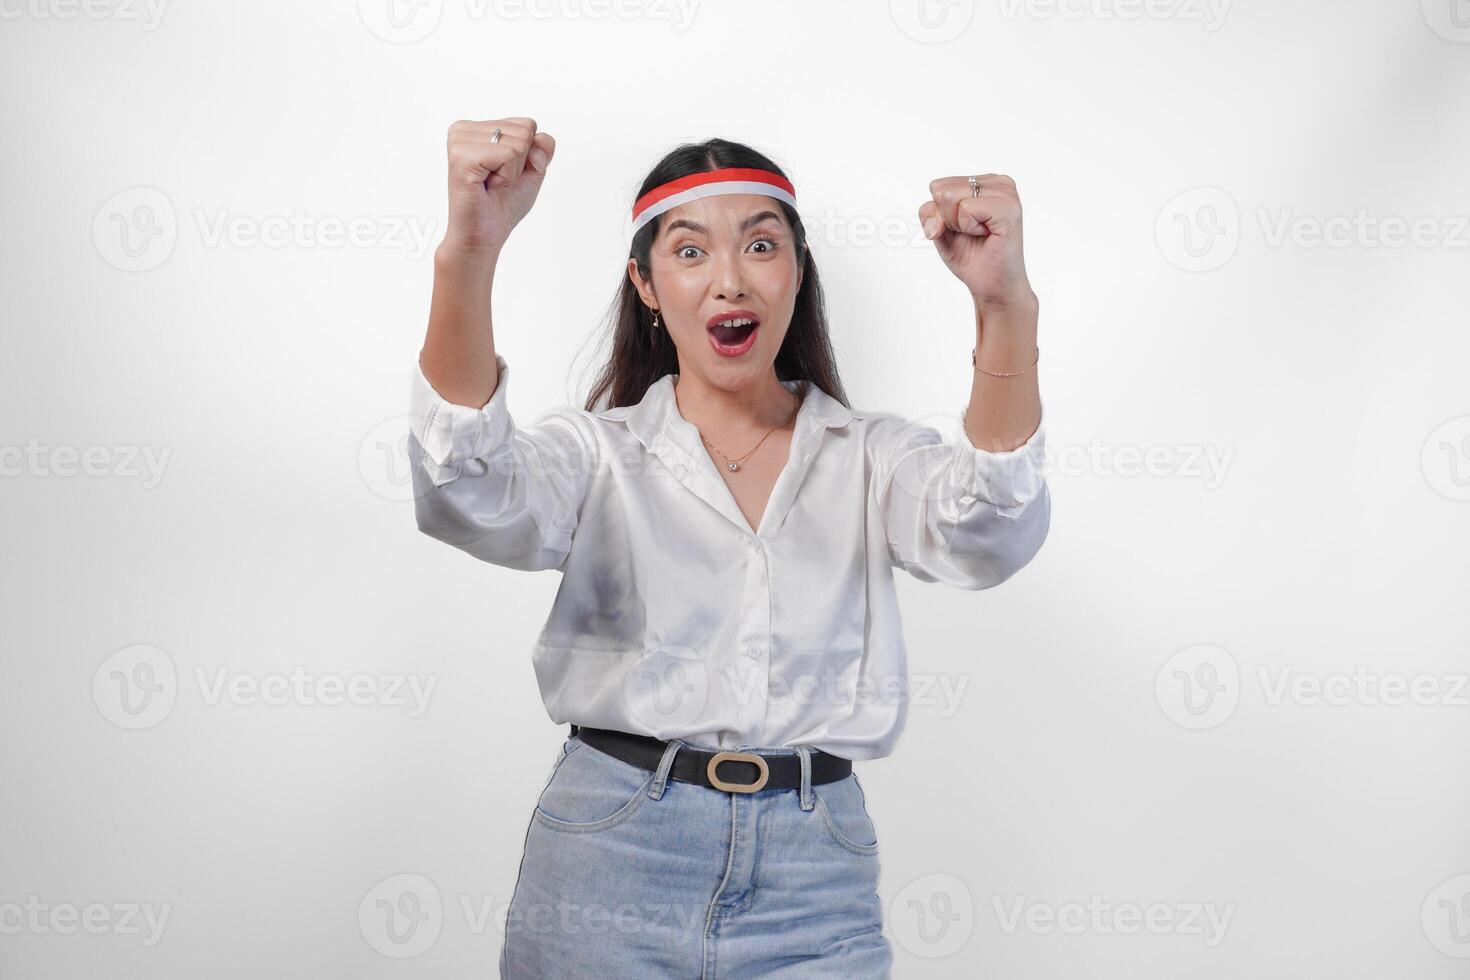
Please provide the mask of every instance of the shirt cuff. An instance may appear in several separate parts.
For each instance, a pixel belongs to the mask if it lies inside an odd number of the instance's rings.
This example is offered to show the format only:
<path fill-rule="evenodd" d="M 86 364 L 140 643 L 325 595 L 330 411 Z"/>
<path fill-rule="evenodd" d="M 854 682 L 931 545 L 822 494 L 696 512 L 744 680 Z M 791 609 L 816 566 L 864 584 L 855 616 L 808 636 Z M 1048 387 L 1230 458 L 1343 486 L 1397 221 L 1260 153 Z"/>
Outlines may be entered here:
<path fill-rule="evenodd" d="M 509 441 L 513 431 L 513 424 L 506 406 L 506 394 L 508 386 L 508 365 L 504 357 L 497 353 L 496 360 L 499 376 L 497 388 L 485 405 L 477 408 L 452 402 L 442 397 L 426 378 L 420 365 L 415 361 L 411 403 L 413 434 L 424 450 L 426 468 L 439 486 L 458 476 L 465 460 L 487 456 Z"/>
<path fill-rule="evenodd" d="M 960 439 L 969 452 L 963 455 L 958 476 L 967 496 L 993 504 L 1003 516 L 1018 516 L 1044 489 L 1045 410 L 1043 404 L 1036 430 L 1022 445 L 1007 451 L 989 451 L 974 446 L 963 423 L 964 411 L 960 413 Z"/>

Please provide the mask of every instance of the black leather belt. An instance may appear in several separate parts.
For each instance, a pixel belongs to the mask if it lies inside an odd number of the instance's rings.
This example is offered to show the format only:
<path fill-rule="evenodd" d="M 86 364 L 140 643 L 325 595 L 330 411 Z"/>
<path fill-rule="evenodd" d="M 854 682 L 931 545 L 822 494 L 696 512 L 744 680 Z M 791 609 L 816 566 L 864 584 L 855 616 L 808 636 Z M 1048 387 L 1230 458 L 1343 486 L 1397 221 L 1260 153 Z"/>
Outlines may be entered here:
<path fill-rule="evenodd" d="M 776 755 L 731 751 L 708 751 L 687 744 L 676 753 L 669 774 L 671 778 L 729 792 L 751 793 L 768 788 L 799 789 L 801 784 L 800 757 L 794 753 Z M 652 772 L 657 770 L 669 742 L 649 736 L 612 730 L 583 727 L 571 724 L 571 735 L 580 736 L 583 742 L 628 763 Z M 852 761 L 814 748 L 810 752 L 811 784 L 822 784 L 843 779 L 852 772 Z"/>

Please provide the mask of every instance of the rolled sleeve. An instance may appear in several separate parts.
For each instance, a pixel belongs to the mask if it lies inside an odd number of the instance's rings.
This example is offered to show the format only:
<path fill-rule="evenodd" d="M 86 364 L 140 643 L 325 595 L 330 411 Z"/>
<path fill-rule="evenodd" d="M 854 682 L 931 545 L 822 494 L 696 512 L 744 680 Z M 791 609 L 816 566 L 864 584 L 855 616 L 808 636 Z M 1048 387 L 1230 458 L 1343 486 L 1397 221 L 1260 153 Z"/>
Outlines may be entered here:
<path fill-rule="evenodd" d="M 966 496 L 993 505 L 998 513 L 1006 517 L 1018 517 L 1044 490 L 1045 411 L 1043 406 L 1037 427 L 1022 445 L 1008 451 L 989 451 L 974 446 L 961 420 L 959 428 L 964 443 L 960 450 L 960 482 L 966 486 Z"/>
<path fill-rule="evenodd" d="M 1008 451 L 990 451 L 975 447 L 964 428 L 963 411 L 929 420 L 911 421 L 883 412 L 877 437 L 875 478 L 876 500 L 891 561 L 924 582 L 940 581 L 964 589 L 984 589 L 1001 583 L 1027 564 L 1040 549 L 1050 525 L 1050 497 L 1044 474 L 1045 408 L 1035 430 L 1022 445 Z"/>
<path fill-rule="evenodd" d="M 517 425 L 506 407 L 509 364 L 497 353 L 498 385 L 488 402 L 479 408 L 453 403 L 440 396 L 417 366 L 414 371 L 409 452 L 415 487 L 415 506 L 419 530 L 485 561 L 516 569 L 535 570 L 560 567 L 570 552 L 573 536 L 598 463 L 597 436 L 586 414 L 569 405 L 548 410 L 529 425 Z"/>
<path fill-rule="evenodd" d="M 505 403 L 508 381 L 508 363 L 498 352 L 496 358 L 499 376 L 496 390 L 484 406 L 477 408 L 451 402 L 443 398 L 425 377 L 421 365 L 415 360 L 411 405 L 414 434 L 425 454 L 423 465 L 436 486 L 442 486 L 458 477 L 466 460 L 488 456 L 509 442 L 514 427 Z"/>

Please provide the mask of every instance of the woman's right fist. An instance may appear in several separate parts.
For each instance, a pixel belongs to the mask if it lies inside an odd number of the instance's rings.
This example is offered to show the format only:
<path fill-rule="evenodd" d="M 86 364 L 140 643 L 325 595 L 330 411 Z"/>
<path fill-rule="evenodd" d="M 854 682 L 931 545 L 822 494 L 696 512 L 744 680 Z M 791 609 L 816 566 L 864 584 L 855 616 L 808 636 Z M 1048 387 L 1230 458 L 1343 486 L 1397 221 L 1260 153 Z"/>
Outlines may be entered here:
<path fill-rule="evenodd" d="M 502 248 L 511 231 L 532 208 L 555 148 L 555 141 L 548 133 L 538 133 L 535 120 L 525 116 L 483 121 L 456 120 L 449 128 L 447 140 L 448 170 L 448 226 L 443 244 L 451 250 L 480 251 Z M 498 141 L 491 142 L 495 128 L 502 130 Z"/>

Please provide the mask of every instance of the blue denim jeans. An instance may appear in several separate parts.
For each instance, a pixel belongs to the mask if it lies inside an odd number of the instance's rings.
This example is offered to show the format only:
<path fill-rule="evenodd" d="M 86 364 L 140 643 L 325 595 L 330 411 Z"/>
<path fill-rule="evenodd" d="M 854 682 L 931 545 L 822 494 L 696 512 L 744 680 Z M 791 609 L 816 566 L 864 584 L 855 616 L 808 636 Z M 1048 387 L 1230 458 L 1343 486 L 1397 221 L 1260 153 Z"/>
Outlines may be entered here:
<path fill-rule="evenodd" d="M 534 810 L 506 922 L 500 962 L 501 980 L 655 980 L 754 980 L 758 978 L 889 978 L 893 954 L 883 931 L 877 836 L 856 774 L 822 785 L 810 784 L 810 749 L 745 749 L 768 755 L 795 754 L 802 757 L 802 787 L 731 793 L 667 777 L 682 740 L 671 740 L 655 773 L 622 761 L 572 736 L 565 740 Z"/>

